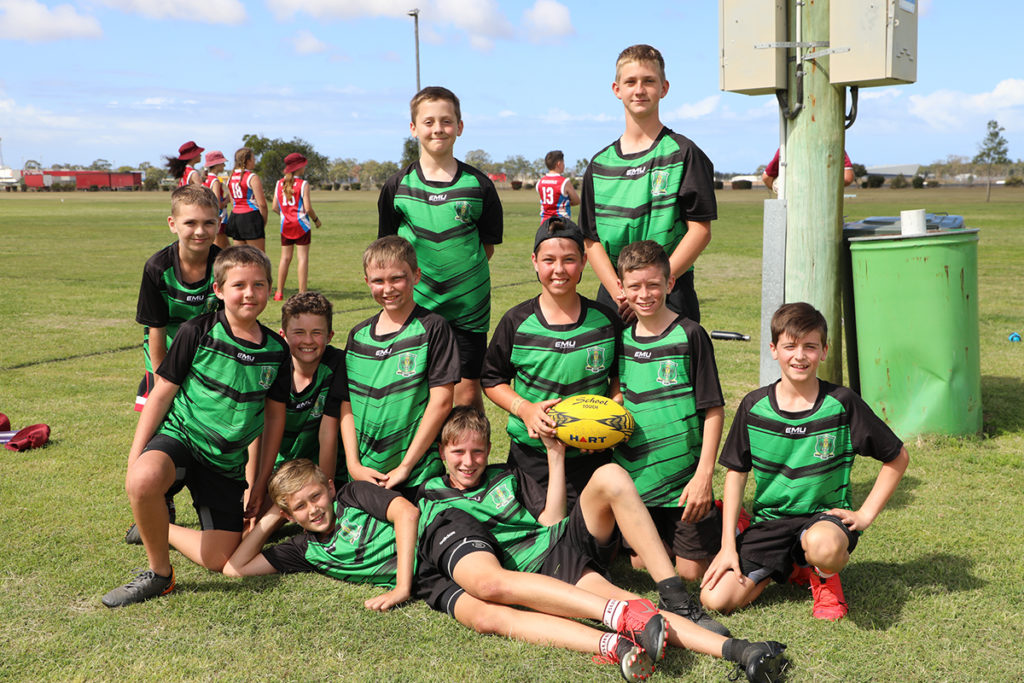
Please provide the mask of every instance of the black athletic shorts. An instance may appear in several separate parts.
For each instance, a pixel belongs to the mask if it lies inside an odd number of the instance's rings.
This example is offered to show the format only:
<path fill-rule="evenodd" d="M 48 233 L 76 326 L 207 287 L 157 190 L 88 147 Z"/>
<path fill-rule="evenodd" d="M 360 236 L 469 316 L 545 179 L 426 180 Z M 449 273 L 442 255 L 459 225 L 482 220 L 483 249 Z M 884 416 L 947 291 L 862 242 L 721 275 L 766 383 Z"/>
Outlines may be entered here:
<path fill-rule="evenodd" d="M 258 210 L 238 214 L 234 213 L 230 214 L 226 230 L 226 234 L 233 239 L 248 241 L 265 238 L 264 223 L 262 215 Z"/>
<path fill-rule="evenodd" d="M 700 322 L 700 311 L 699 302 L 694 287 L 694 272 L 689 270 L 677 279 L 674 288 L 666 297 L 666 306 L 670 309 L 687 317 L 696 322 Z M 618 311 L 618 305 L 602 284 L 598 289 L 597 301 L 609 307 L 614 311 Z"/>
<path fill-rule="evenodd" d="M 172 494 L 181 489 L 182 484 L 189 489 L 202 529 L 241 532 L 243 528 L 243 495 L 247 486 L 246 482 L 230 478 L 200 462 L 187 446 L 174 438 L 163 434 L 157 434 L 148 442 L 143 451 L 161 451 L 168 454 L 175 466 L 175 480 L 168 492 Z"/>
<path fill-rule="evenodd" d="M 461 379 L 480 379 L 487 343 L 487 337 L 485 332 L 469 332 L 452 326 L 452 329 L 460 356 L 461 368 Z"/>
<path fill-rule="evenodd" d="M 793 565 L 806 566 L 807 562 L 801 544 L 801 538 L 804 531 L 819 521 L 833 522 L 846 534 L 849 543 L 848 552 L 853 553 L 861 532 L 849 530 L 839 517 L 822 512 L 817 514 L 788 517 L 760 522 L 751 526 L 736 538 L 741 570 L 744 575 L 757 582 L 769 577 L 780 584 L 786 582 L 792 573 Z"/>
<path fill-rule="evenodd" d="M 721 512 L 717 506 L 713 505 L 702 519 L 695 523 L 684 522 L 680 519 L 684 508 L 674 507 L 652 507 L 648 509 L 660 537 L 671 549 L 675 556 L 689 560 L 699 561 L 712 559 L 719 551 L 721 546 L 722 520 Z"/>

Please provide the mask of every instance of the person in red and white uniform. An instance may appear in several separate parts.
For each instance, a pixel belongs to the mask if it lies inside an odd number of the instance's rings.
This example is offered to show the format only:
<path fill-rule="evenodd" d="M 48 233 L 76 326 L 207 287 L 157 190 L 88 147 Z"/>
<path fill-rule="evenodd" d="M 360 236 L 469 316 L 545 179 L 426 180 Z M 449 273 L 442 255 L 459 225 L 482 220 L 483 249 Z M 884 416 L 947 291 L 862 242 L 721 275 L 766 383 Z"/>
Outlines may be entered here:
<path fill-rule="evenodd" d="M 264 229 L 268 212 L 267 204 L 260 177 L 252 171 L 255 167 L 255 159 L 253 151 L 246 146 L 237 150 L 235 154 L 235 165 L 228 183 L 229 194 L 232 201 L 232 212 L 228 220 L 227 235 L 237 244 L 250 244 L 265 252 L 265 234 Z"/>
<path fill-rule="evenodd" d="M 226 232 L 228 213 L 227 209 L 228 201 L 224 186 L 220 179 L 226 165 L 226 159 L 221 151 L 214 150 L 207 153 L 205 159 L 206 176 L 202 184 L 212 190 L 220 204 L 220 229 L 214 240 L 214 244 L 223 249 L 229 246 Z"/>
<path fill-rule="evenodd" d="M 545 163 L 549 171 L 537 182 L 537 189 L 540 197 L 542 222 L 553 217 L 571 218 L 571 206 L 579 205 L 580 198 L 570 179 L 564 176 L 565 165 L 563 152 L 559 150 L 554 150 L 545 155 Z"/>
<path fill-rule="evenodd" d="M 277 288 L 273 298 L 277 302 L 283 299 L 283 290 L 294 251 L 297 252 L 299 289 L 299 293 L 307 292 L 308 281 L 308 256 L 311 239 L 311 229 L 314 225 L 319 228 L 321 221 L 311 206 L 309 184 L 301 175 L 308 161 L 301 153 L 293 152 L 285 157 L 285 176 L 276 182 L 272 210 L 281 215 L 281 253 L 278 272 Z"/>
<path fill-rule="evenodd" d="M 190 184 L 202 185 L 202 178 L 198 171 L 194 168 L 194 164 L 200 159 L 204 148 L 200 147 L 193 141 L 189 141 L 179 146 L 179 153 L 177 157 L 165 156 L 166 166 L 170 173 L 177 181 L 177 188 Z"/>

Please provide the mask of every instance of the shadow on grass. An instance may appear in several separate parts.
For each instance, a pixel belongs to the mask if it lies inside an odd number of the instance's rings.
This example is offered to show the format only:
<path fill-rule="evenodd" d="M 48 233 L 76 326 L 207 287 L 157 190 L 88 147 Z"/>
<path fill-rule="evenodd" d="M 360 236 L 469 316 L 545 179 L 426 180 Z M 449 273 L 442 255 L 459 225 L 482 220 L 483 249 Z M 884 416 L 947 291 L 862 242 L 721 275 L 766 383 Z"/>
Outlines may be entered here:
<path fill-rule="evenodd" d="M 904 508 L 914 500 L 913 492 L 920 484 L 920 479 L 910 475 L 905 475 L 900 481 L 898 486 L 885 506 L 887 510 Z M 851 497 L 855 507 L 865 500 L 875 482 L 875 478 L 868 481 L 851 483 Z"/>
<path fill-rule="evenodd" d="M 981 377 L 981 385 L 983 420 L 983 430 L 985 434 L 992 437 L 1018 433 L 1024 429 L 1024 414 L 1019 399 L 1024 388 L 1024 380 L 1018 377 L 1001 377 L 988 375 Z"/>
<path fill-rule="evenodd" d="M 214 593 L 237 594 L 241 590 L 256 593 L 260 593 L 275 588 L 281 581 L 282 575 L 276 574 L 248 577 L 237 579 L 211 573 L 208 578 L 184 581 L 179 584 L 179 590 L 183 592 L 199 594 L 204 593 Z"/>

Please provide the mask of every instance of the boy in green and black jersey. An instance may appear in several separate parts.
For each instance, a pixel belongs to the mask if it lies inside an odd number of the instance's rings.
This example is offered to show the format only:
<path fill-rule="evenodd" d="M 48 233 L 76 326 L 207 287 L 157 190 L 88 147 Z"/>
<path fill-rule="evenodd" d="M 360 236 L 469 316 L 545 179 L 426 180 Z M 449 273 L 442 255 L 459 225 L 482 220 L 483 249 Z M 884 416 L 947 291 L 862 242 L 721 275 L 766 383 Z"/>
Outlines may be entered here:
<path fill-rule="evenodd" d="M 848 562 L 862 531 L 877 518 L 900 481 L 910 460 L 905 447 L 887 425 L 852 390 L 817 379 L 816 369 L 827 353 L 827 325 L 823 316 L 808 303 L 789 303 L 779 308 L 773 316 L 771 352 L 781 367 L 781 380 L 748 394 L 741 403 L 719 460 L 728 469 L 724 486 L 722 548 L 703 578 L 702 601 L 712 608 L 725 612 L 746 605 L 759 596 L 770 581 L 810 583 L 814 600 L 813 617 L 831 620 L 842 618 L 848 611 L 838 573 Z M 883 462 L 870 493 L 855 511 L 851 502 L 850 475 L 857 453 Z M 749 472 L 753 471 L 756 483 L 751 526 L 738 537 L 726 531 L 735 527 Z"/>
<path fill-rule="evenodd" d="M 621 322 L 613 311 L 578 294 L 577 287 L 586 263 L 582 233 L 570 219 L 556 217 L 545 220 L 537 230 L 532 262 L 541 286 L 541 294 L 510 309 L 498 323 L 487 351 L 481 382 L 487 397 L 509 413 L 507 429 L 510 437 L 509 460 L 542 486 L 547 482 L 547 460 L 541 436 L 554 436 L 554 423 L 546 411 L 562 399 L 579 394 L 596 394 L 614 397 L 618 390 L 617 369 Z M 567 454 L 567 471 L 569 506 L 574 506 L 579 494 L 596 468 L 609 461 L 612 454 L 608 451 L 581 456 L 579 449 L 571 448 Z"/>
<path fill-rule="evenodd" d="M 102 601 L 109 607 L 123 606 L 171 592 L 175 584 L 168 543 L 205 568 L 219 572 L 241 540 L 247 447 L 263 431 L 256 481 L 244 514 L 252 518 L 261 508 L 273 460 L 280 447 L 291 372 L 288 346 L 281 337 L 259 323 L 258 316 L 266 306 L 271 279 L 271 264 L 264 253 L 250 246 L 235 246 L 220 252 L 214 266 L 214 292 L 224 303 L 224 310 L 206 314 L 183 324 L 171 349 L 158 370 L 156 383 L 139 420 L 129 456 L 126 486 L 136 524 L 150 565 L 129 583 L 106 594 Z M 165 500 L 166 492 L 181 481 L 190 489 L 203 531 L 170 525 Z"/>
<path fill-rule="evenodd" d="M 435 444 L 437 433 L 451 409 L 455 383 L 459 381 L 459 356 L 449 324 L 440 316 L 416 304 L 412 290 L 421 277 L 415 252 L 407 240 L 393 235 L 375 240 L 363 254 L 364 275 L 373 297 L 383 310 L 350 330 L 345 351 L 344 371 L 339 374 L 331 393 L 341 404 L 341 432 L 349 478 L 358 481 L 367 481 L 389 488 L 411 489 L 441 471 Z"/>
<path fill-rule="evenodd" d="M 365 482 L 350 482 L 342 485 L 335 494 L 334 483 L 309 460 L 299 459 L 284 464 L 273 476 L 268 485 L 269 494 L 275 504 L 246 537 L 224 567 L 224 574 L 231 576 L 254 576 L 278 573 L 315 572 L 340 580 L 390 588 L 387 592 L 364 601 L 366 609 L 385 611 L 411 597 L 417 539 L 418 509 L 396 492 Z M 304 532 L 279 544 L 263 549 L 270 535 L 286 519 L 296 522 Z"/>
<path fill-rule="evenodd" d="M 177 241 L 159 251 L 148 259 L 145 265 L 137 305 L 136 322 L 145 326 L 143 347 L 146 374 L 140 384 L 134 409 L 141 413 L 154 382 L 153 370 L 162 362 L 181 324 L 187 320 L 222 307 L 213 290 L 213 263 L 221 249 L 213 244 L 219 228 L 219 201 L 209 188 L 197 185 L 178 187 L 171 195 L 171 214 L 167 220 L 171 232 L 177 235 Z"/>
<path fill-rule="evenodd" d="M 460 380 L 456 387 L 454 402 L 459 405 L 483 406 L 479 379 L 490 321 L 491 290 L 489 264 L 495 245 L 501 243 L 503 232 L 502 207 L 493 183 L 484 173 L 456 159 L 453 152 L 454 143 L 463 130 L 459 100 L 449 89 L 431 86 L 416 94 L 410 104 L 410 133 L 419 140 L 420 158 L 387 180 L 379 195 L 379 237 L 397 234 L 408 240 L 415 249 L 422 272 L 415 289 L 417 302 L 428 310 L 440 315 L 452 325 L 461 358 Z"/>
<path fill-rule="evenodd" d="M 620 291 L 637 318 L 624 332 L 618 375 L 624 404 L 636 420 L 636 429 L 627 443 L 617 446 L 612 460 L 630 473 L 665 542 L 675 555 L 677 572 L 688 581 L 699 580 L 720 547 L 721 515 L 714 504 L 712 478 L 724 417 L 724 404 L 712 344 L 705 330 L 697 323 L 669 309 L 664 303 L 674 284 L 667 255 L 658 243 L 649 240 L 628 244 L 619 255 Z"/>
<path fill-rule="evenodd" d="M 625 131 L 620 138 L 594 156 L 584 174 L 581 192 L 580 224 L 587 239 L 587 256 L 601 283 L 597 301 L 615 306 L 628 322 L 633 315 L 618 291 L 616 268 L 619 251 L 630 242 L 649 239 L 658 242 L 669 255 L 674 286 L 667 299 L 668 308 L 700 322 L 699 303 L 694 289 L 693 264 L 711 240 L 711 222 L 717 218 L 713 165 L 706 155 L 690 140 L 661 124 L 658 105 L 668 92 L 663 55 L 650 45 L 633 45 L 619 54 L 612 90 L 625 106 Z"/>

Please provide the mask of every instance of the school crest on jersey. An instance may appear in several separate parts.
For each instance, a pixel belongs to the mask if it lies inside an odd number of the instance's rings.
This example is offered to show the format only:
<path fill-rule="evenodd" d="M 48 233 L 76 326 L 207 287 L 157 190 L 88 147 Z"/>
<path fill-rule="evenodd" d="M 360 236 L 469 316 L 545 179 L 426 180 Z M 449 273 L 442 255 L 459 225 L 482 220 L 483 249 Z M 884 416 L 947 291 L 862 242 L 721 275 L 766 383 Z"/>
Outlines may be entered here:
<path fill-rule="evenodd" d="M 818 458 L 822 460 L 827 460 L 835 456 L 835 449 L 836 437 L 831 434 L 823 434 L 817 436 L 814 457 Z"/>
<path fill-rule="evenodd" d="M 265 389 L 269 389 L 273 383 L 276 377 L 276 368 L 269 366 L 265 366 L 261 369 L 261 373 L 259 381 L 259 385 Z"/>
<path fill-rule="evenodd" d="M 339 530 L 338 535 L 347 542 L 352 545 L 356 545 L 362 531 L 362 525 L 358 525 L 347 519 L 339 520 Z"/>
<path fill-rule="evenodd" d="M 472 219 L 471 210 L 471 205 L 469 201 L 456 201 L 454 204 L 454 209 L 456 217 L 461 223 L 470 223 Z"/>
<path fill-rule="evenodd" d="M 587 349 L 587 363 L 586 370 L 594 373 L 606 370 L 606 359 L 605 348 L 600 346 L 595 346 Z"/>
<path fill-rule="evenodd" d="M 396 374 L 407 378 L 413 376 L 416 372 L 416 355 L 412 352 L 405 352 L 400 354 L 396 357 L 397 365 L 397 369 Z"/>
<path fill-rule="evenodd" d="M 657 382 L 665 386 L 674 385 L 678 383 L 678 365 L 675 361 L 669 360 L 664 360 L 659 363 Z"/>
<path fill-rule="evenodd" d="M 209 313 L 217 310 L 218 306 L 219 299 L 212 293 L 207 296 L 204 306 L 204 313 Z"/>
<path fill-rule="evenodd" d="M 489 492 L 487 498 L 495 508 L 500 510 L 505 508 L 514 501 L 514 496 L 512 490 L 510 479 L 505 479 L 496 487 Z"/>
<path fill-rule="evenodd" d="M 668 191 L 669 173 L 663 170 L 653 171 L 651 175 L 651 192 L 652 196 L 666 195 Z"/>
<path fill-rule="evenodd" d="M 321 393 L 316 399 L 309 414 L 313 419 L 320 418 L 323 414 L 326 398 L 325 394 Z"/>

